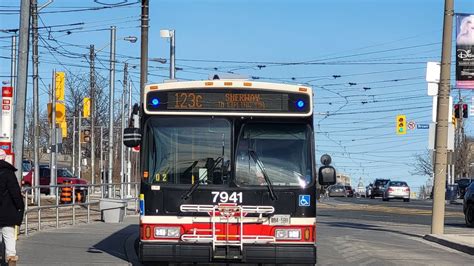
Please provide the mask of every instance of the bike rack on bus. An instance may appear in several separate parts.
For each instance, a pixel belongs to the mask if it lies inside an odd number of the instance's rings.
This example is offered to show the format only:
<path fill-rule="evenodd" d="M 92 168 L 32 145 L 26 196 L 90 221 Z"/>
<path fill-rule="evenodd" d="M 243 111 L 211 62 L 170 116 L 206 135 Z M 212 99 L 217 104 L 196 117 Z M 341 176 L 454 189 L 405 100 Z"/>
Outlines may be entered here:
<path fill-rule="evenodd" d="M 275 236 L 249 235 L 244 235 L 243 230 L 244 218 L 249 214 L 260 214 L 260 220 L 263 214 L 272 214 L 275 210 L 273 206 L 252 206 L 238 205 L 234 203 L 221 203 L 217 205 L 198 205 L 188 204 L 180 206 L 181 212 L 209 213 L 212 225 L 212 229 L 200 229 L 194 228 L 191 234 L 184 234 L 180 237 L 182 241 L 200 243 L 212 243 L 213 251 L 215 251 L 217 246 L 239 246 L 241 254 L 243 251 L 243 244 L 257 243 L 262 244 L 275 242 Z M 238 239 L 229 239 L 229 224 L 231 223 L 240 225 Z M 225 240 L 218 240 L 225 235 L 217 235 L 220 231 L 216 229 L 216 222 L 225 223 L 227 231 L 225 236 Z M 210 230 L 211 234 L 199 234 L 197 233 L 209 232 Z M 237 236 L 230 236 L 233 238 L 237 238 Z"/>

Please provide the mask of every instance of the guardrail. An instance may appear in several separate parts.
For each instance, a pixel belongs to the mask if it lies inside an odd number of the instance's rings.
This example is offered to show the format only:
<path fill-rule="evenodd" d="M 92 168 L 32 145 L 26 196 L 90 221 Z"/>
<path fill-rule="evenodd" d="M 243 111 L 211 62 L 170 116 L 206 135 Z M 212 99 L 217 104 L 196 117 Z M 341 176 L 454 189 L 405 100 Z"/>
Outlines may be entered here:
<path fill-rule="evenodd" d="M 133 182 L 129 183 L 95 184 L 64 184 L 51 186 L 47 185 L 28 187 L 23 189 L 25 204 L 25 214 L 23 223 L 19 231 L 23 231 L 26 236 L 32 230 L 41 231 L 43 224 L 48 223 L 51 227 L 51 223 L 58 229 L 62 221 L 74 225 L 77 223 L 78 211 L 81 218 L 85 216 L 87 224 L 91 221 L 91 210 L 100 215 L 99 205 L 100 199 L 107 198 L 113 198 L 124 199 L 134 204 L 130 207 L 128 203 L 125 213 L 126 216 L 129 209 L 134 213 L 138 213 L 139 203 L 139 182 Z M 72 199 L 70 203 L 61 203 L 61 188 L 72 188 Z M 42 195 L 40 191 L 54 191 L 53 195 Z M 39 200 L 34 203 L 34 195 L 40 195 Z M 126 196 L 124 192 L 126 187 L 130 188 Z M 113 193 L 110 197 L 108 193 L 110 187 Z M 78 201 L 78 192 L 81 196 Z M 34 223 L 37 228 L 32 228 Z M 97 209 L 91 208 L 97 206 Z"/>

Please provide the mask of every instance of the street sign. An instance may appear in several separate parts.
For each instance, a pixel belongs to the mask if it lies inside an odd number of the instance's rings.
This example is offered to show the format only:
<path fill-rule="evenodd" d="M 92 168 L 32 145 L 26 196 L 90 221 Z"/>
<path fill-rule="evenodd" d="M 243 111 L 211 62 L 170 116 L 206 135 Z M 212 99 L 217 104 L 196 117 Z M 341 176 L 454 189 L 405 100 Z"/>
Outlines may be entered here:
<path fill-rule="evenodd" d="M 412 130 L 415 129 L 416 123 L 413 121 L 409 121 L 407 125 L 408 129 Z"/>
<path fill-rule="evenodd" d="M 429 124 L 417 124 L 416 127 L 418 129 L 429 129 Z"/>

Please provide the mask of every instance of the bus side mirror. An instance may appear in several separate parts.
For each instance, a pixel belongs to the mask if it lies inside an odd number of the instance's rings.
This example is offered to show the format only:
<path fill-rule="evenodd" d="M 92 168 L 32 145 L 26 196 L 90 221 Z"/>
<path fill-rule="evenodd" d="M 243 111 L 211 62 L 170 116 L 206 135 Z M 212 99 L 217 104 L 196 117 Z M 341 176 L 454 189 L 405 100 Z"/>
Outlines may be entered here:
<path fill-rule="evenodd" d="M 128 127 L 130 128 L 124 128 L 124 134 L 123 141 L 125 146 L 130 148 L 139 146 L 140 145 L 141 139 L 141 133 L 139 128 Z"/>
<path fill-rule="evenodd" d="M 321 166 L 319 169 L 318 174 L 318 178 L 319 184 L 323 186 L 336 184 L 336 171 L 334 167 L 330 166 Z"/>

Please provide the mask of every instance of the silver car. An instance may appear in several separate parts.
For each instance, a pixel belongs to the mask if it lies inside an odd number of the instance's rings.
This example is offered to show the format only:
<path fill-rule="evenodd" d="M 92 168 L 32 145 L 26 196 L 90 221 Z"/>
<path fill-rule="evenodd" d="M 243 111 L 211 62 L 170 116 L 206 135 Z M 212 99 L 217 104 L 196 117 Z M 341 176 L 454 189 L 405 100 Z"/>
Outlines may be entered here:
<path fill-rule="evenodd" d="M 329 197 L 347 197 L 346 189 L 345 189 L 344 185 L 336 184 L 329 187 L 328 188 L 328 193 Z"/>
<path fill-rule="evenodd" d="M 391 199 L 403 199 L 404 202 L 409 202 L 410 200 L 410 188 L 405 181 L 390 181 L 385 185 L 382 197 L 383 201 L 388 201 Z"/>

